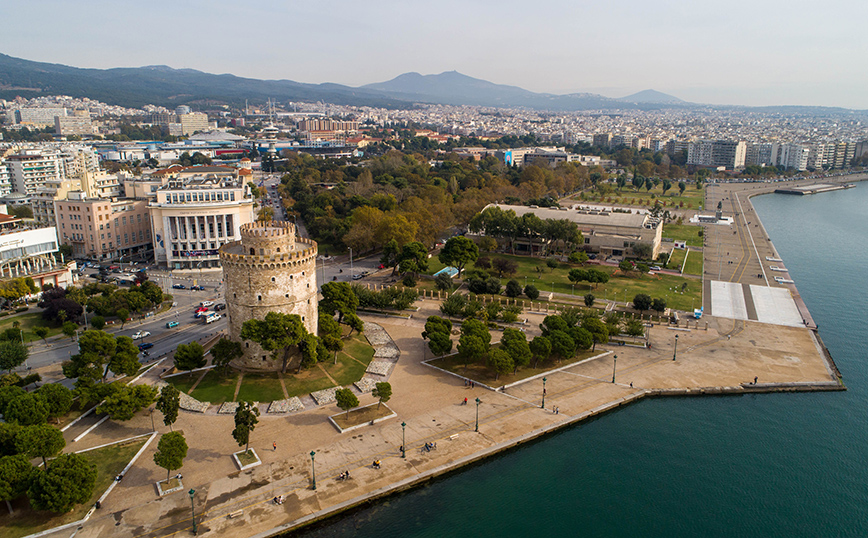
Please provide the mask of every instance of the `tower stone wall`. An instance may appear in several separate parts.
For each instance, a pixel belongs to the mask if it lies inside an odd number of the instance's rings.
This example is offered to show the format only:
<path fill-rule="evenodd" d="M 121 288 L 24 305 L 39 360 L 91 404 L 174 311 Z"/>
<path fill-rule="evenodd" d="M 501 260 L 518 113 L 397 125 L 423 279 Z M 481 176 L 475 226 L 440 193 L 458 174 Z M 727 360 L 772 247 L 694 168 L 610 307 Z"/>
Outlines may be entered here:
<path fill-rule="evenodd" d="M 316 268 L 317 244 L 312 240 L 296 237 L 295 225 L 285 222 L 256 223 L 243 224 L 240 229 L 241 240 L 224 245 L 219 251 L 223 272 L 230 339 L 241 342 L 244 356 L 233 361 L 233 366 L 250 370 L 279 370 L 283 360 L 273 360 L 270 352 L 263 350 L 257 343 L 241 339 L 240 334 L 244 321 L 251 319 L 264 319 L 268 311 L 299 315 L 308 331 L 314 335 L 318 331 Z"/>

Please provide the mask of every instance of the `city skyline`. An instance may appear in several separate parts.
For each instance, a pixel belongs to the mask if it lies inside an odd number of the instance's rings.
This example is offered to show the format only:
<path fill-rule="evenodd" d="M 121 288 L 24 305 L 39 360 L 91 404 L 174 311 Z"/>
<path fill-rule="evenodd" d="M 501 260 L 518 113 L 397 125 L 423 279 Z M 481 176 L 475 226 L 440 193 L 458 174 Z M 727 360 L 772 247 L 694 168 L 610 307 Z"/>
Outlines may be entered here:
<path fill-rule="evenodd" d="M 117 4 L 100 1 L 89 2 L 87 10 L 61 2 L 18 3 L 5 9 L 9 21 L 39 21 L 8 25 L 0 39 L 0 52 L 30 60 L 90 68 L 132 67 L 160 65 L 263 79 L 284 79 L 312 83 L 331 82 L 355 86 L 385 81 L 407 72 L 431 74 L 454 70 L 473 77 L 547 93 L 592 92 L 615 98 L 652 88 L 692 102 L 727 105 L 813 105 L 868 109 L 863 89 L 868 87 L 868 74 L 852 68 L 867 45 L 855 22 L 868 15 L 868 6 L 838 1 L 815 6 L 795 6 L 776 1 L 755 5 L 739 0 L 723 10 L 676 0 L 655 6 L 653 11 L 641 3 L 624 1 L 603 6 L 550 1 L 529 10 L 526 4 L 512 1 L 497 3 L 445 1 L 435 9 L 377 1 L 363 7 L 339 0 L 325 13 L 318 4 L 267 1 L 241 7 L 221 1 L 179 4 L 157 1 L 133 10 L 117 10 Z"/>

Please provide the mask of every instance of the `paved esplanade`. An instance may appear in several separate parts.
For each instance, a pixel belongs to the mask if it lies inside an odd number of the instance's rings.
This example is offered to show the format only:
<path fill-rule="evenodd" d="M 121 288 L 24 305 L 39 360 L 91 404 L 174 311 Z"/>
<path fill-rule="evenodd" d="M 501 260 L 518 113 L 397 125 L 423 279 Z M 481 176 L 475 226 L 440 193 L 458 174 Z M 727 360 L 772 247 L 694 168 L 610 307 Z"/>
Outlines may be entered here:
<path fill-rule="evenodd" d="M 340 411 L 334 404 L 282 417 L 264 416 L 250 438 L 264 464 L 239 473 L 229 455 L 239 449 L 230 436 L 234 418 L 182 412 L 174 428 L 183 431 L 191 448 L 182 470 L 184 490 L 159 498 L 153 484 L 167 475 L 152 462 L 157 443 L 153 441 L 115 489 L 78 533 L 76 537 L 186 535 L 191 529 L 189 488 L 194 488 L 199 532 L 224 537 L 263 536 L 407 485 L 630 400 L 656 393 L 682 393 L 705 387 L 734 391 L 774 390 L 777 383 L 788 389 L 805 387 L 792 384 L 811 383 L 821 389 L 839 387 L 807 329 L 713 318 L 696 329 L 653 327 L 650 337 L 652 349 L 598 346 L 600 357 L 547 375 L 546 409 L 541 409 L 542 383 L 537 379 L 501 392 L 465 387 L 461 379 L 423 365 L 424 342 L 420 336 L 426 316 L 439 313 L 437 302 L 426 299 L 412 319 L 370 318 L 388 331 L 402 352 L 391 378 L 394 394 L 388 405 L 398 414 L 397 418 L 339 435 L 326 418 Z M 79 450 L 151 431 L 151 419 L 146 412 L 125 423 L 105 422 L 78 443 L 69 442 L 89 424 L 67 430 L 67 450 Z M 528 337 L 538 334 L 543 314 L 529 314 Z M 474 431 L 476 406 L 461 405 L 465 397 L 471 402 L 481 398 L 479 433 Z M 316 451 L 316 490 L 311 490 L 311 451 Z M 407 458 L 401 459 L 402 421 L 406 422 Z M 437 449 L 427 453 L 421 449 L 425 442 L 437 442 Z M 349 469 L 352 479 L 338 482 L 338 473 Z M 159 413 L 155 413 L 157 431 L 166 432 Z M 270 500 L 284 494 L 286 503 L 276 506 Z M 616 383 L 612 382 L 614 353 L 617 357 Z M 362 405 L 375 401 L 370 394 L 360 397 Z M 383 461 L 380 470 L 370 468 L 374 459 Z M 760 385 L 748 385 L 757 376 Z M 677 336 L 677 358 L 673 359 Z"/>

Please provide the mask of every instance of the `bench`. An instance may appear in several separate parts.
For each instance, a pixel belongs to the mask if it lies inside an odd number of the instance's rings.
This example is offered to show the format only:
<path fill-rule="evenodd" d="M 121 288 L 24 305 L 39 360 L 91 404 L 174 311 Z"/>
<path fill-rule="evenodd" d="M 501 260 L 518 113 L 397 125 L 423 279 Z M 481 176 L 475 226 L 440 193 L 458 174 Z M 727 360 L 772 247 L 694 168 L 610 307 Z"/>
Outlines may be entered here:
<path fill-rule="evenodd" d="M 450 436 L 447 439 L 451 441 L 457 439 L 459 436 L 459 434 L 454 434 Z"/>
<path fill-rule="evenodd" d="M 234 519 L 243 516 L 244 511 L 242 510 L 238 510 L 228 514 L 229 519 Z"/>

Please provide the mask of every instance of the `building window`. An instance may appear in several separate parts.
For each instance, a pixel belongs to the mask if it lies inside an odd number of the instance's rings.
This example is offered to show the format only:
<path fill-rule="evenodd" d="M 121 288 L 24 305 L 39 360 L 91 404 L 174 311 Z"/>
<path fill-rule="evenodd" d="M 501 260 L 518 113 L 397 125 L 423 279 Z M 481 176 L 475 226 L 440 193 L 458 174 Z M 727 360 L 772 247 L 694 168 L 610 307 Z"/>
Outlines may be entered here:
<path fill-rule="evenodd" d="M 260 295 L 258 295 L 258 300 L 260 301 L 262 300 L 262 296 Z"/>
<path fill-rule="evenodd" d="M 274 282 L 276 281 L 275 277 L 273 277 L 272 276 L 271 281 Z"/>

